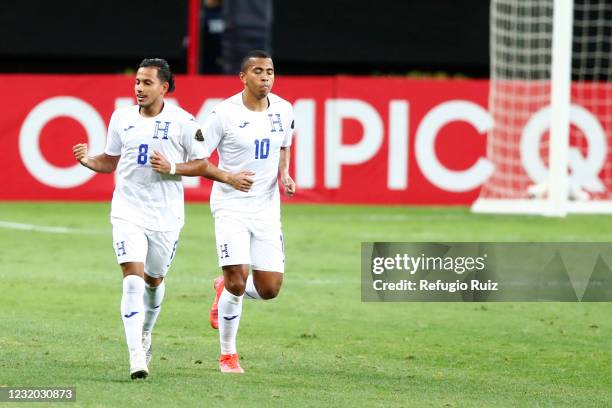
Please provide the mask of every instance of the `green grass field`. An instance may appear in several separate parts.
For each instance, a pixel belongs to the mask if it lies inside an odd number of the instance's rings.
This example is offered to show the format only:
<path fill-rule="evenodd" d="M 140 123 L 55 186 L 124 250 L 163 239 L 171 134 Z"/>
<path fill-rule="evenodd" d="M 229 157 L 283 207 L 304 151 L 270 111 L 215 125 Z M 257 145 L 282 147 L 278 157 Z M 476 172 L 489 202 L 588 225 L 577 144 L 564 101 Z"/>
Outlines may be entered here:
<path fill-rule="evenodd" d="M 57 406 L 152 406 L 433 407 L 612 407 L 612 305 L 601 303 L 366 303 L 360 302 L 360 242 L 370 241 L 612 241 L 612 216 L 572 216 L 564 220 L 529 217 L 471 215 L 466 208 L 404 208 L 291 205 L 282 209 L 287 255 L 285 282 L 280 298 L 267 302 L 245 301 L 238 343 L 245 375 L 222 375 L 217 371 L 218 334 L 208 327 L 208 310 L 212 297 L 212 279 L 218 274 L 211 216 L 207 205 L 190 205 L 176 259 L 167 279 L 166 299 L 154 335 L 154 351 L 150 377 L 144 381 L 130 381 L 120 313 L 121 275 L 114 258 L 107 204 L 71 204 L 0 203 L 0 255 L 0 386 L 77 387 L 77 403 Z M 9 228 L 8 222 L 66 228 L 53 232 L 28 231 Z M 45 404 L 25 403 L 18 406 L 41 406 Z"/>

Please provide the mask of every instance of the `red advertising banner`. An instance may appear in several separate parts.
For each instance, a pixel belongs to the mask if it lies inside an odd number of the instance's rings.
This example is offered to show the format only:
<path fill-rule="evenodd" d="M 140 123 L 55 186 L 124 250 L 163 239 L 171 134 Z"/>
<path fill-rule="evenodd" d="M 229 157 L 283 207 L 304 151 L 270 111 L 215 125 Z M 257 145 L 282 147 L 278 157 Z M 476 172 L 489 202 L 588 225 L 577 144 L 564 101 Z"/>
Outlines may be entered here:
<path fill-rule="evenodd" d="M 273 91 L 294 104 L 296 132 L 292 149 L 292 173 L 299 189 L 294 201 L 329 203 L 428 204 L 469 204 L 477 197 L 480 187 L 492 172 L 492 164 L 485 158 L 486 132 L 493 123 L 486 109 L 489 81 L 461 80 L 418 80 L 383 78 L 337 77 L 280 77 L 276 81 Z M 0 104 L 0 146 L 9 173 L 0 192 L 1 200 L 110 200 L 114 184 L 114 176 L 94 173 L 74 162 L 71 151 L 73 144 L 88 141 L 91 155 L 104 150 L 108 120 L 116 107 L 135 103 L 133 96 L 133 77 L 120 75 L 2 75 L 0 79 L 5 92 Z M 196 116 L 201 124 L 219 101 L 240 91 L 242 86 L 237 77 L 202 77 L 178 76 L 176 92 L 169 95 L 171 100 Z M 204 179 L 184 177 L 187 201 L 206 201 L 212 183 Z"/>

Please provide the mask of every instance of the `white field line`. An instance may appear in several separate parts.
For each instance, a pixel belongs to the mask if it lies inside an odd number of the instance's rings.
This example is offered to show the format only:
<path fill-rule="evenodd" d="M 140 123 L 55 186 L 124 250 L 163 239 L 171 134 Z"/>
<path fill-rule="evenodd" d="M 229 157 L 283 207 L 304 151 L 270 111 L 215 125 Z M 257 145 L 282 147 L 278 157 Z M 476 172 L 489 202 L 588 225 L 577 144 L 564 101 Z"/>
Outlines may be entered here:
<path fill-rule="evenodd" d="M 100 231 L 83 229 L 78 229 L 67 227 L 61 227 L 40 225 L 24 223 L 20 223 L 0 220 L 0 228 L 11 229 L 16 230 L 38 232 L 61 234 L 98 234 L 102 232 Z"/>
<path fill-rule="evenodd" d="M 293 219 L 307 220 L 318 219 L 336 221 L 343 221 L 358 222 L 360 221 L 367 222 L 371 221 L 376 222 L 393 222 L 410 221 L 427 222 L 434 221 L 438 222 L 443 221 L 459 221 L 464 219 L 464 214 L 443 214 L 434 216 L 414 214 L 388 214 L 364 213 L 362 214 L 315 214 L 292 216 Z"/>
<path fill-rule="evenodd" d="M 370 221 L 383 222 L 387 221 L 392 222 L 414 220 L 416 217 L 402 214 L 366 214 L 348 215 L 340 214 L 336 215 L 328 214 L 313 214 L 311 215 L 302 215 L 291 217 L 303 220 L 308 220 L 317 219 L 337 221 Z"/>

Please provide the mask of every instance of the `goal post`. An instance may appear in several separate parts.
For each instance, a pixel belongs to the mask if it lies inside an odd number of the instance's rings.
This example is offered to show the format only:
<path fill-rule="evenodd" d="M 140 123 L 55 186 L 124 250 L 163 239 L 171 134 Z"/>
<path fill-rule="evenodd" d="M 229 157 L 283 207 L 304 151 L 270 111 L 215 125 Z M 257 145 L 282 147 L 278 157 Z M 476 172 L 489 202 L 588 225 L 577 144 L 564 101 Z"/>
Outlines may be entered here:
<path fill-rule="evenodd" d="M 496 168 L 482 188 L 479 196 L 472 206 L 473 212 L 535 214 L 551 216 L 565 216 L 567 212 L 594 213 L 612 213 L 612 158 L 607 151 L 612 139 L 612 0 L 492 0 L 490 19 L 490 50 L 491 62 L 489 108 L 494 124 L 488 135 L 486 155 Z"/>
<path fill-rule="evenodd" d="M 571 93 L 572 34 L 573 22 L 573 0 L 554 0 L 553 7 L 552 47 L 551 66 L 550 139 L 549 157 L 548 204 L 546 215 L 564 217 L 567 213 L 566 205 L 568 194 L 568 158 Z"/>

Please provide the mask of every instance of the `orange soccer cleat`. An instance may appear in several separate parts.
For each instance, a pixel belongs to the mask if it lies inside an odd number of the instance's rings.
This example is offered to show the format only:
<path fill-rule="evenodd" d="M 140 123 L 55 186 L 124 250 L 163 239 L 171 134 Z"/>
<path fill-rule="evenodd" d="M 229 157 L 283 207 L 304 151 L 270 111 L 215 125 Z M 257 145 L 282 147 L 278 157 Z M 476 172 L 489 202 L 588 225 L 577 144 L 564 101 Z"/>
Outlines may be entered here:
<path fill-rule="evenodd" d="M 239 360 L 239 354 L 222 354 L 219 359 L 219 368 L 222 373 L 244 373 L 244 371 L 240 365 Z"/>
<path fill-rule="evenodd" d="M 214 280 L 214 284 L 215 296 L 213 303 L 210 309 L 209 316 L 211 327 L 214 329 L 218 329 L 218 302 L 224 288 L 224 276 L 219 276 Z"/>

